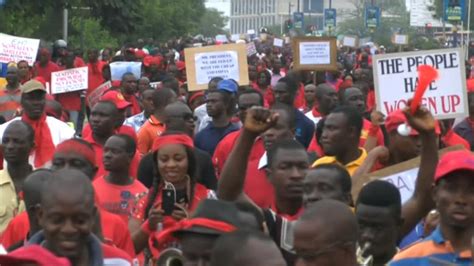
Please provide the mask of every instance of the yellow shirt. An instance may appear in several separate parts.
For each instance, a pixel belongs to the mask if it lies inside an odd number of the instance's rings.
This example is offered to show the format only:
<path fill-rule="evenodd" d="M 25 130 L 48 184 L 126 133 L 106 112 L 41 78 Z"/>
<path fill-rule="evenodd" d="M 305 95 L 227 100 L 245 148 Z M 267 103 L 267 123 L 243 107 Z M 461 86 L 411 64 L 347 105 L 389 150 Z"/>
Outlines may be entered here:
<path fill-rule="evenodd" d="M 16 191 L 12 180 L 6 168 L 0 171 L 0 234 L 4 231 L 11 219 L 21 212 L 25 210 L 24 202 L 17 197 Z"/>
<path fill-rule="evenodd" d="M 346 169 L 349 173 L 352 176 L 356 170 L 360 167 L 366 158 L 367 157 L 367 153 L 364 148 L 359 148 L 361 151 L 361 155 L 355 160 L 345 165 L 343 165 Z M 326 164 L 338 163 L 338 164 L 342 165 L 341 163 L 336 160 L 336 157 L 332 156 L 326 156 L 317 160 L 313 163 L 312 167 L 316 167 L 317 165 Z"/>

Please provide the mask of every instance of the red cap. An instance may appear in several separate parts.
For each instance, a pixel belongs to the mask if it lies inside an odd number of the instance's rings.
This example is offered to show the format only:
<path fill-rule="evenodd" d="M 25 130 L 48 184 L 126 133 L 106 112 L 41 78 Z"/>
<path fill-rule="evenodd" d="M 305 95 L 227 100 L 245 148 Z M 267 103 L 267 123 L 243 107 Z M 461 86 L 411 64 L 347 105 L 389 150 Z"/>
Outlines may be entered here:
<path fill-rule="evenodd" d="M 469 93 L 474 92 L 474 79 L 470 78 L 472 79 L 468 79 L 466 83 L 467 88 L 467 92 Z"/>
<path fill-rule="evenodd" d="M 449 152 L 443 155 L 438 164 L 436 169 L 435 178 L 435 182 L 439 182 L 438 181 L 454 171 L 465 170 L 474 172 L 474 154 L 467 150 L 461 150 L 459 151 L 455 151 Z"/>
<path fill-rule="evenodd" d="M 189 99 L 189 103 L 191 103 L 199 97 L 204 97 L 205 95 L 203 91 L 199 91 L 194 93 L 193 93 Z"/>
<path fill-rule="evenodd" d="M 56 257 L 56 256 L 47 250 L 38 245 L 32 245 L 23 247 L 12 252 L 7 255 L 0 255 L 0 265 L 10 265 L 10 266 L 30 264 L 41 266 L 48 266 L 52 265 L 59 266 L 69 266 L 71 265 L 68 259 Z"/>
<path fill-rule="evenodd" d="M 136 50 L 135 52 L 135 56 L 138 58 L 144 58 L 147 54 L 142 50 Z"/>
<path fill-rule="evenodd" d="M 180 71 L 184 70 L 186 67 L 186 66 L 185 62 L 181 61 L 177 61 L 176 64 L 177 69 Z"/>
<path fill-rule="evenodd" d="M 156 65 L 160 65 L 161 63 L 161 58 L 159 57 L 150 56 L 146 56 L 143 61 L 143 64 L 148 67 L 151 65 L 155 64 Z"/>
<path fill-rule="evenodd" d="M 392 112 L 387 116 L 387 117 L 385 121 L 385 126 L 387 130 L 388 133 L 393 132 L 391 131 L 397 130 L 398 126 L 402 124 L 408 124 L 407 119 L 405 115 L 402 111 L 403 110 L 397 110 Z M 439 123 L 436 119 L 435 128 L 435 132 L 437 135 L 441 134 L 441 130 L 439 124 Z M 411 136 L 417 135 L 419 134 L 416 130 L 412 129 L 410 133 Z"/>
<path fill-rule="evenodd" d="M 122 94 L 119 92 L 114 90 L 110 90 L 104 94 L 100 99 L 100 101 L 108 101 L 112 102 L 116 105 L 117 109 L 122 110 L 132 105 L 130 102 L 126 101 Z"/>

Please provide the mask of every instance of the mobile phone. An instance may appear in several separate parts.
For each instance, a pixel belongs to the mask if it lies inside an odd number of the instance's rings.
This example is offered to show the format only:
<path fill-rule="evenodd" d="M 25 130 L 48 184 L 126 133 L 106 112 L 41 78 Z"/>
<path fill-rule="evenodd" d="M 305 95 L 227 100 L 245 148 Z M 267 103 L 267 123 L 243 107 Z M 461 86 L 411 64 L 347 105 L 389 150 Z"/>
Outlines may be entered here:
<path fill-rule="evenodd" d="M 164 187 L 162 191 L 162 207 L 165 216 L 170 216 L 172 213 L 174 209 L 176 200 L 175 190 L 171 187 Z"/>

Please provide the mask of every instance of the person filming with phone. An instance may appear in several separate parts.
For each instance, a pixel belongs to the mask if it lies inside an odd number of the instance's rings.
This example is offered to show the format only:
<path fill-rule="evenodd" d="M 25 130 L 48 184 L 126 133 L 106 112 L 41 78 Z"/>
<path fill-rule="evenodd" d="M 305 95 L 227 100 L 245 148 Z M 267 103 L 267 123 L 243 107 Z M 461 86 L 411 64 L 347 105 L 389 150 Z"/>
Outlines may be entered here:
<path fill-rule="evenodd" d="M 192 139 L 186 134 L 179 132 L 173 132 L 169 131 L 164 133 L 154 141 L 152 152 L 153 152 L 155 173 L 152 186 L 147 197 L 143 197 L 138 203 L 132 214 L 129 225 L 135 247 L 136 252 L 139 253 L 145 249 L 148 245 L 150 235 L 154 232 L 168 228 L 183 219 L 188 218 L 190 213 L 196 208 L 200 201 L 210 198 L 215 199 L 215 192 L 196 182 L 196 178 L 195 171 L 197 166 L 196 159 L 193 152 L 194 147 Z"/>

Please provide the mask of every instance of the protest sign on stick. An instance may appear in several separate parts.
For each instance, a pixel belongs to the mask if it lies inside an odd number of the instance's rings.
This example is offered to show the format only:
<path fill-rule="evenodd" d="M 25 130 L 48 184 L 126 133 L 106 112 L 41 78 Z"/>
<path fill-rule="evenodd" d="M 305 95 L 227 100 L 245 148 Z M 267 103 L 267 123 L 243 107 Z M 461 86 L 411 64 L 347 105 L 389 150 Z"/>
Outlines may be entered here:
<path fill-rule="evenodd" d="M 396 34 L 392 36 L 392 43 L 399 45 L 407 45 L 409 43 L 409 39 L 408 35 Z"/>
<path fill-rule="evenodd" d="M 186 71 L 189 89 L 190 91 L 194 91 L 207 89 L 209 81 L 215 77 L 221 77 L 225 79 L 233 79 L 240 85 L 248 85 L 249 83 L 247 59 L 247 50 L 245 44 L 230 44 L 226 45 L 210 46 L 199 48 L 189 48 L 185 49 L 186 67 Z"/>
<path fill-rule="evenodd" d="M 365 184 L 371 181 L 381 179 L 379 180 L 384 180 L 393 184 L 397 187 L 401 195 L 402 203 L 406 202 L 414 193 L 416 181 L 418 173 L 421 157 L 416 157 L 416 158 L 391 166 L 382 169 L 359 177 L 353 182 L 352 193 L 354 201 L 356 201 L 360 191 Z M 461 145 L 449 147 L 440 150 L 438 153 L 440 157 L 444 154 L 451 151 L 461 150 L 465 147 Z"/>
<path fill-rule="evenodd" d="M 112 87 L 112 84 L 109 80 L 98 87 L 89 94 L 87 98 L 87 102 L 89 107 L 92 108 L 100 99 L 103 94 Z"/>
<path fill-rule="evenodd" d="M 17 63 L 22 60 L 27 61 L 30 66 L 33 66 L 36 60 L 40 40 L 20 37 L 4 34 L 0 34 L 0 63 L 6 63 L 13 62 Z"/>
<path fill-rule="evenodd" d="M 375 55 L 373 59 L 373 72 L 375 84 L 376 105 L 379 111 L 386 115 L 394 111 L 405 107 L 408 99 L 412 98 L 418 81 L 417 76 L 417 70 L 419 65 L 427 65 L 432 66 L 437 69 L 439 78 L 431 83 L 422 100 L 421 104 L 428 108 L 437 119 L 444 119 L 466 117 L 468 113 L 465 72 L 463 51 L 459 48 L 451 49 L 420 51 L 415 52 Z"/>
<path fill-rule="evenodd" d="M 247 52 L 247 56 L 251 56 L 257 53 L 256 47 L 254 42 L 249 42 L 251 43 L 247 43 L 246 46 Z"/>
<path fill-rule="evenodd" d="M 273 44 L 274 46 L 279 47 L 283 47 L 284 41 L 283 39 L 275 38 L 274 37 Z"/>
<path fill-rule="evenodd" d="M 337 70 L 337 43 L 336 38 L 328 37 L 316 37 L 313 36 L 309 37 L 297 37 L 293 38 L 294 68 L 297 70 Z"/>
<path fill-rule="evenodd" d="M 88 67 L 83 67 L 79 68 L 75 68 L 51 73 L 51 93 L 54 94 L 66 93 L 69 92 L 83 90 L 87 89 L 88 85 Z"/>
<path fill-rule="evenodd" d="M 343 46 L 350 47 L 358 47 L 358 37 L 354 36 L 344 36 L 343 40 L 342 42 Z"/>

